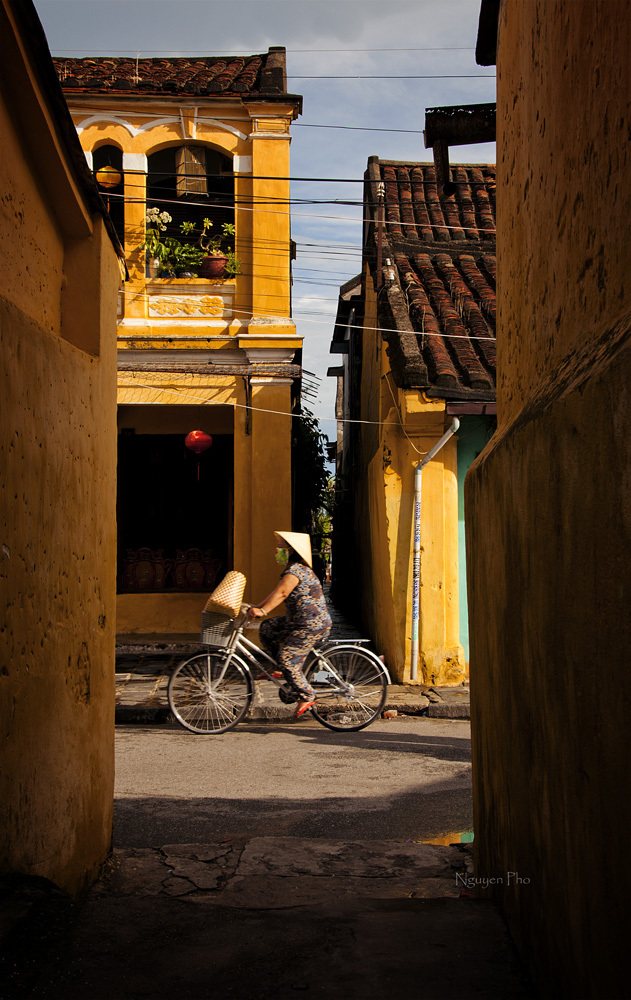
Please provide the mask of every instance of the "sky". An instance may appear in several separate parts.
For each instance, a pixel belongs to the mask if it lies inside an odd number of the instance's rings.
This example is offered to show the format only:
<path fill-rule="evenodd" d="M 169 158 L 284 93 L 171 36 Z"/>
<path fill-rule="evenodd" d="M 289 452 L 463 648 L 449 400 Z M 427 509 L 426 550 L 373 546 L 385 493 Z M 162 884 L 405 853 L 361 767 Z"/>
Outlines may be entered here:
<path fill-rule="evenodd" d="M 53 55 L 97 55 L 188 56 L 266 52 L 271 44 L 287 47 L 288 92 L 303 95 L 303 114 L 292 127 L 291 177 L 331 178 L 337 181 L 292 181 L 292 235 L 298 246 L 294 270 L 294 319 L 304 340 L 303 367 L 317 376 L 317 393 L 304 401 L 319 418 L 322 432 L 335 439 L 334 403 L 335 379 L 326 377 L 327 368 L 341 363 L 339 357 L 329 353 L 339 286 L 361 271 L 361 206 L 339 203 L 361 201 L 363 176 L 369 156 L 430 163 L 433 151 L 423 148 L 424 109 L 444 105 L 483 103 L 495 100 L 494 68 L 477 66 L 474 55 L 480 0 L 34 0 Z M 450 162 L 495 162 L 494 143 L 450 148 Z M 339 183 L 343 177 L 358 183 Z"/>

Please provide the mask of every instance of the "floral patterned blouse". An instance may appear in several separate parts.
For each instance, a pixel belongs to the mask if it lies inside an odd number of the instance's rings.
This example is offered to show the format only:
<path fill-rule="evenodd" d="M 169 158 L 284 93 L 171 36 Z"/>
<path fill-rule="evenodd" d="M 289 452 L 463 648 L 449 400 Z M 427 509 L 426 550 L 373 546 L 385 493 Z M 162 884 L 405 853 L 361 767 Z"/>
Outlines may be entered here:
<path fill-rule="evenodd" d="M 291 574 L 297 578 L 299 582 L 292 592 L 285 599 L 288 622 L 292 627 L 319 631 L 325 628 L 330 628 L 332 624 L 320 582 L 313 570 L 307 566 L 297 562 L 290 562 L 281 576 Z"/>

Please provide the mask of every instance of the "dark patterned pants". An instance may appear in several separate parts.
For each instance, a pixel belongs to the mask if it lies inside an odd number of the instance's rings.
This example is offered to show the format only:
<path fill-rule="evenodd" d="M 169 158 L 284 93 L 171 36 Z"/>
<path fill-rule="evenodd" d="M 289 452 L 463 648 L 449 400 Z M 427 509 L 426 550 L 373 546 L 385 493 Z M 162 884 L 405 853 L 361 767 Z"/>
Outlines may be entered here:
<path fill-rule="evenodd" d="M 316 628 L 297 627 L 289 622 L 286 615 L 265 620 L 261 623 L 259 634 L 263 648 L 276 659 L 287 681 L 297 689 L 303 698 L 310 700 L 314 698 L 314 690 L 308 683 L 302 671 L 302 667 L 309 651 L 317 642 L 325 639 L 330 631 L 330 625 Z"/>

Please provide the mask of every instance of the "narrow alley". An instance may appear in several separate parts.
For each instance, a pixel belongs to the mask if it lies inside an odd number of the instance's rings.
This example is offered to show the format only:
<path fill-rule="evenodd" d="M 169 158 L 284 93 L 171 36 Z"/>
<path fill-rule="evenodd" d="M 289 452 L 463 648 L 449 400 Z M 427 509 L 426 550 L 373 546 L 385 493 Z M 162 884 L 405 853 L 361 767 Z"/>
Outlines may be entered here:
<path fill-rule="evenodd" d="M 284 1000 L 300 992 L 314 996 L 372 1000 L 387 992 L 402 999 L 533 998 L 518 966 L 503 923 L 492 901 L 475 899 L 471 837 L 470 738 L 469 721 L 400 716 L 381 720 L 359 733 L 333 733 L 308 720 L 295 724 L 251 723 L 219 736 L 195 736 L 173 723 L 118 726 L 114 854 L 97 884 L 78 902 L 33 884 L 34 904 L 4 995 L 79 1000 L 224 996 L 247 1000 Z"/>

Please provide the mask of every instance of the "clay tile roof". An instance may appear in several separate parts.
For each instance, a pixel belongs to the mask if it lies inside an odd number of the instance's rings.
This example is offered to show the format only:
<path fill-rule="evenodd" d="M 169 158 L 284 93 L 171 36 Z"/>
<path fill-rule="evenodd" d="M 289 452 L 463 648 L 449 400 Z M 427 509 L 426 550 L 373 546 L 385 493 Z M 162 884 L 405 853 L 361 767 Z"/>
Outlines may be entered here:
<path fill-rule="evenodd" d="M 496 362 L 495 337 L 496 283 L 495 254 L 495 167 L 491 165 L 452 165 L 451 177 L 456 192 L 450 196 L 438 191 L 433 164 L 402 163 L 372 159 L 367 172 L 367 210 L 372 222 L 371 260 L 376 278 L 377 213 L 378 181 L 384 182 L 384 226 L 382 250 L 384 289 L 379 298 L 379 320 L 384 332 L 394 378 L 400 386 L 423 388 L 428 395 L 452 399 L 494 399 Z"/>
<path fill-rule="evenodd" d="M 113 93 L 180 96 L 277 96 L 286 93 L 285 54 L 284 49 L 276 48 L 267 53 L 241 56 L 194 58 L 127 58 L 123 57 L 85 58 L 56 58 L 54 62 L 63 89 L 75 93 Z"/>

